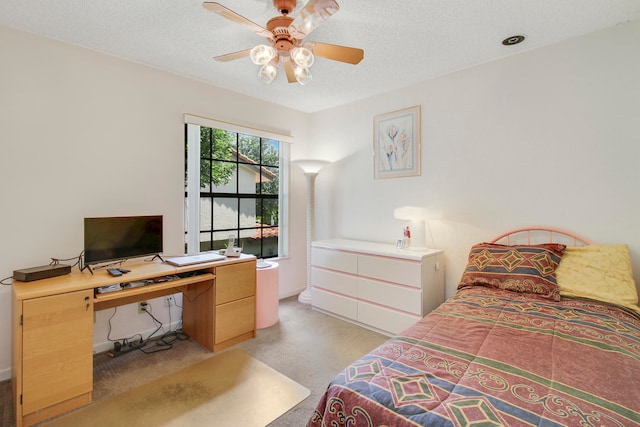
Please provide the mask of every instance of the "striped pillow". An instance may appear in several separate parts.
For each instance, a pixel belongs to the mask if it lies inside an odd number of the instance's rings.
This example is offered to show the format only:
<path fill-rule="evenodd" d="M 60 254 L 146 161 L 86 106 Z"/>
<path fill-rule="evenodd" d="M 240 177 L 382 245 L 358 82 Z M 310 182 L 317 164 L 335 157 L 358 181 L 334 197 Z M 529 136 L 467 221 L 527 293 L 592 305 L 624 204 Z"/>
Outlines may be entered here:
<path fill-rule="evenodd" d="M 486 243 L 481 243 L 473 246 L 470 252 L 467 265 L 457 289 L 472 286 L 483 286 L 494 287 L 520 293 L 530 293 L 556 301 L 560 301 L 560 294 L 556 279 L 556 271 L 567 245 L 553 243 L 534 245 L 505 245 Z"/>

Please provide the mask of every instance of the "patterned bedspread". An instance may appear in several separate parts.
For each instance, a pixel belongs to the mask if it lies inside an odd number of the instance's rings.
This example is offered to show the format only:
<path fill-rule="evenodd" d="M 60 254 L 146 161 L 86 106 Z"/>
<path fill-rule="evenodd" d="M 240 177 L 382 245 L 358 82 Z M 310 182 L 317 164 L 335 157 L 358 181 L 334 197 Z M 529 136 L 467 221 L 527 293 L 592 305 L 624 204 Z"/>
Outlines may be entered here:
<path fill-rule="evenodd" d="M 348 367 L 332 381 L 307 426 L 569 426 L 640 426 L 640 318 L 614 306 L 574 299 L 563 299 L 559 302 L 493 288 L 474 287 L 459 290 L 457 294 L 415 325 L 387 342 Z"/>

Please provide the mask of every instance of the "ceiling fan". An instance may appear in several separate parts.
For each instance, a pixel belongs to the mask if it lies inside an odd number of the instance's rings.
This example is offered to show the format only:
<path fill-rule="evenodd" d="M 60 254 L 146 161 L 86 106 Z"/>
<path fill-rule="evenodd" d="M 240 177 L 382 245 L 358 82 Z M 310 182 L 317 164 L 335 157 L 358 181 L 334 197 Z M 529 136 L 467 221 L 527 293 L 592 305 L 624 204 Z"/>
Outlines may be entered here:
<path fill-rule="evenodd" d="M 267 84 L 272 82 L 276 76 L 279 62 L 282 62 L 289 83 L 297 82 L 303 85 L 311 81 L 311 74 L 309 70 L 314 61 L 314 56 L 351 64 L 358 64 L 364 57 L 363 49 L 317 42 L 308 42 L 302 43 L 303 39 L 323 22 L 337 12 L 339 7 L 335 0 L 309 0 L 295 19 L 289 16 L 290 12 L 295 9 L 298 0 L 273 0 L 274 7 L 282 14 L 273 18 L 268 21 L 265 28 L 244 17 L 216 2 L 204 2 L 203 7 L 231 21 L 241 25 L 267 40 L 269 45 L 259 45 L 252 48 L 215 57 L 217 61 L 226 62 L 249 56 L 254 63 L 261 66 L 257 76 Z"/>

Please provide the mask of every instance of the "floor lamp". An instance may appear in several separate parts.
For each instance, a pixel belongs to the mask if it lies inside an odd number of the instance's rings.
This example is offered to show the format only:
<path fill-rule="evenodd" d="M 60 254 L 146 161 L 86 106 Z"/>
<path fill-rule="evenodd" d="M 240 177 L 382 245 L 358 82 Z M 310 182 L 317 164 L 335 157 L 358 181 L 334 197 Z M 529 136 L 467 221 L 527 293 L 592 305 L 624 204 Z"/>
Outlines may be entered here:
<path fill-rule="evenodd" d="M 315 222 L 314 218 L 315 204 L 315 179 L 322 168 L 330 163 L 329 161 L 315 160 L 297 160 L 292 162 L 303 170 L 307 183 L 307 204 L 306 208 L 307 232 L 307 283 L 306 288 L 298 297 L 299 302 L 306 304 L 311 304 L 311 244 L 314 239 L 314 232 Z"/>

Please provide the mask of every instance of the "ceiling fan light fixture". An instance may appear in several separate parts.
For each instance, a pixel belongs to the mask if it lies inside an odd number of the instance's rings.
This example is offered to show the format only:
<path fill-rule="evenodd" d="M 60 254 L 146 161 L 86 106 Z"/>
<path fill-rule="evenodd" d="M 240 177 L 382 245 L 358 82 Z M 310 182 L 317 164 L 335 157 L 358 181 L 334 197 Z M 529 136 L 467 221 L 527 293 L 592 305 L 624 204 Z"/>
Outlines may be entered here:
<path fill-rule="evenodd" d="M 294 69 L 294 75 L 299 84 L 304 85 L 311 81 L 312 77 L 312 76 L 308 68 L 304 68 L 299 66 L 295 66 Z"/>
<path fill-rule="evenodd" d="M 296 47 L 291 50 L 290 55 L 292 60 L 300 67 L 305 68 L 309 68 L 313 64 L 314 60 L 314 56 L 311 50 L 305 47 Z"/>
<path fill-rule="evenodd" d="M 267 64 L 275 57 L 277 53 L 275 49 L 271 46 L 265 45 L 259 45 L 250 50 L 250 56 L 251 59 L 254 64 L 259 65 L 263 65 Z"/>
<path fill-rule="evenodd" d="M 259 70 L 258 76 L 260 80 L 262 80 L 266 84 L 270 84 L 275 78 L 277 74 L 277 68 L 273 63 L 269 63 L 262 65 Z"/>

